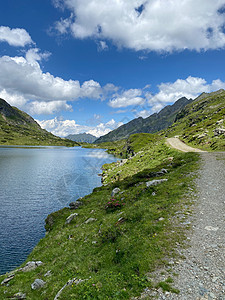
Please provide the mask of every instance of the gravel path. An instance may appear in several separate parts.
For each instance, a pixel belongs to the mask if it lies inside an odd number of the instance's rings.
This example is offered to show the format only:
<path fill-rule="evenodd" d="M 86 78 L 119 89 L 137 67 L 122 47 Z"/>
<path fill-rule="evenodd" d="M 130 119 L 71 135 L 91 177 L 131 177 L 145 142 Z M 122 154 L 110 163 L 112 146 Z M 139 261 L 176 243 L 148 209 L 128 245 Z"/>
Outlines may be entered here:
<path fill-rule="evenodd" d="M 178 294 L 167 292 L 163 293 L 162 289 L 154 290 L 146 290 L 139 299 L 153 299 L 190 300 L 225 300 L 225 284 L 224 280 L 225 270 L 225 250 L 224 246 L 225 236 L 224 220 L 225 216 L 225 153 L 201 153 L 201 167 L 199 171 L 199 176 L 197 180 L 197 195 L 192 191 L 196 197 L 192 208 L 194 213 L 184 221 L 182 221 L 183 225 L 190 226 L 191 229 L 187 232 L 187 248 L 177 248 L 178 253 L 185 257 L 175 261 L 171 260 L 168 268 L 156 271 L 156 273 L 150 276 L 151 280 L 158 282 L 163 281 L 171 275 L 171 268 L 173 273 L 179 276 L 172 276 L 174 280 L 172 286 L 181 292 Z M 179 216 L 182 220 L 183 215 Z"/>
<path fill-rule="evenodd" d="M 167 144 L 168 144 L 172 147 L 183 152 L 206 152 L 201 150 L 200 149 L 194 148 L 193 148 L 187 145 L 178 139 L 179 138 L 174 137 L 172 138 L 168 138 L 167 140 Z"/>

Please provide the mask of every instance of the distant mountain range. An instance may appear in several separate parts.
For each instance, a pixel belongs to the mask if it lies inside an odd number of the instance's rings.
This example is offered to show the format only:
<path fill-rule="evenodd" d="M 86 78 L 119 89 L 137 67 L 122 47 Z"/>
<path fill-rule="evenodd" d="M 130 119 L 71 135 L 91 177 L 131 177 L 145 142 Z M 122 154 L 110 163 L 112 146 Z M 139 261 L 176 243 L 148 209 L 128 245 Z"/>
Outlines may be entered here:
<path fill-rule="evenodd" d="M 40 126 L 31 116 L 15 107 L 10 106 L 6 101 L 0 98 L 0 145 L 50 145 L 71 146 L 75 146 L 79 144 L 70 140 L 60 138 L 45 130 L 40 127 Z"/>
<path fill-rule="evenodd" d="M 66 138 L 79 143 L 83 142 L 88 143 L 94 143 L 97 138 L 97 137 L 94 136 L 90 134 L 83 133 L 81 134 L 71 134 L 66 137 Z"/>
<path fill-rule="evenodd" d="M 178 100 L 172 105 L 169 105 L 163 108 L 159 113 L 155 113 L 146 118 L 139 117 L 125 124 L 103 136 L 102 136 L 95 141 L 95 143 L 99 143 L 106 142 L 115 141 L 127 138 L 132 134 L 137 133 L 154 133 L 166 128 L 172 124 L 175 120 L 178 113 L 188 104 L 192 102 L 192 99 L 189 100 L 185 97 L 183 97 Z"/>

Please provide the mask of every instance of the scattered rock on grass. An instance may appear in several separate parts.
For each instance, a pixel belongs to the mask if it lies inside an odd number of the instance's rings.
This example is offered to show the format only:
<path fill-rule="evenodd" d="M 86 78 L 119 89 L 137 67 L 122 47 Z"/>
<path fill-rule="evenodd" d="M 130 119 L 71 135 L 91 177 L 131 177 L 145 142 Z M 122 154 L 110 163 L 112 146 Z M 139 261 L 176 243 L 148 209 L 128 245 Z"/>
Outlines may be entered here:
<path fill-rule="evenodd" d="M 114 197 L 118 192 L 119 194 L 120 190 L 117 186 L 116 188 L 114 188 L 111 194 L 111 197 Z"/>
<path fill-rule="evenodd" d="M 44 287 L 44 286 L 46 282 L 42 281 L 44 280 L 39 279 L 35 279 L 35 281 L 31 284 L 31 288 L 34 290 L 39 289 L 43 287 Z"/>
<path fill-rule="evenodd" d="M 96 221 L 98 219 L 92 218 L 90 218 L 86 220 L 85 223 L 86 224 Z"/>
<path fill-rule="evenodd" d="M 39 266 L 43 264 L 41 261 L 32 261 L 28 262 L 25 266 L 25 267 L 19 269 L 18 271 L 21 271 L 26 272 L 31 271 L 35 269 Z"/>
<path fill-rule="evenodd" d="M 160 179 L 158 180 L 154 180 L 146 182 L 146 186 L 148 187 L 153 186 L 155 186 L 162 183 L 167 181 L 169 179 Z"/>
<path fill-rule="evenodd" d="M 78 216 L 78 214 L 76 213 L 71 214 L 69 217 L 68 216 L 65 222 L 65 224 L 67 224 L 72 223 L 70 222 Z"/>
<path fill-rule="evenodd" d="M 10 299 L 26 299 L 26 295 L 24 292 L 24 294 L 21 292 L 17 292 L 19 293 L 14 294 L 12 298 Z"/>
<path fill-rule="evenodd" d="M 82 282 L 86 280 L 77 279 L 75 278 L 73 279 L 68 281 L 59 291 L 56 295 L 54 299 L 54 300 L 58 300 L 59 299 L 62 292 L 67 286 L 71 286 L 73 284 L 77 285 Z"/>
<path fill-rule="evenodd" d="M 9 281 L 13 279 L 15 275 L 13 274 L 4 279 L 1 283 L 1 285 L 5 285 L 9 283 Z"/>

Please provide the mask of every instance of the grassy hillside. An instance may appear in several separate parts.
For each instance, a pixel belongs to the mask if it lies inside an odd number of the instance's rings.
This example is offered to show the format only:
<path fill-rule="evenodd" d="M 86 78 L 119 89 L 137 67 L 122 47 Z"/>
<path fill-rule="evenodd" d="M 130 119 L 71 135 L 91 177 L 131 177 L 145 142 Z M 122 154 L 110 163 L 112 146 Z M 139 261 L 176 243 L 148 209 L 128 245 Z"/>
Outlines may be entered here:
<path fill-rule="evenodd" d="M 75 146 L 79 144 L 70 140 L 64 139 L 57 137 L 43 129 L 39 125 L 34 119 L 24 112 L 19 110 L 15 107 L 10 106 L 4 99 L 0 99 L 0 145 L 48 145 L 71 146 Z"/>
<path fill-rule="evenodd" d="M 83 205 L 75 210 L 65 208 L 48 216 L 46 223 L 47 235 L 41 240 L 28 257 L 27 261 L 40 261 L 44 262 L 34 270 L 26 272 L 19 270 L 13 272 L 14 276 L 7 285 L 0 286 L 0 299 L 10 298 L 17 293 L 26 294 L 26 299 L 38 300 L 53 299 L 62 287 L 67 283 L 58 299 L 129 299 L 133 296 L 139 295 L 146 288 L 161 287 L 165 290 L 176 291 L 171 286 L 173 274 L 163 282 L 152 282 L 150 274 L 154 269 L 164 265 L 169 266 L 168 261 L 177 256 L 175 249 L 176 243 L 183 243 L 185 225 L 180 225 L 179 213 L 184 219 L 190 199 L 186 196 L 193 185 L 193 176 L 188 175 L 197 168 L 198 155 L 191 153 L 180 153 L 166 146 L 163 138 L 149 134 L 131 136 L 128 140 L 120 141 L 117 149 L 117 144 L 111 145 L 116 153 L 127 159 L 104 166 L 104 186 L 94 189 L 93 193 L 81 199 Z M 35 279 L 42 279 L 45 283 L 42 288 L 35 290 L 30 288 Z M 150 181 L 163 179 L 158 185 L 151 185 Z M 77 212 L 70 223 L 66 222 L 67 218 Z M 112 196 L 112 191 L 116 188 L 120 188 L 119 192 Z M 1 281 L 9 275 L 0 276 Z M 50 276 L 45 276 L 46 272 Z"/>
<path fill-rule="evenodd" d="M 171 137 L 179 134 L 181 140 L 188 144 L 199 148 L 204 150 L 211 151 L 215 150 L 218 151 L 220 150 L 225 151 L 225 91 L 221 90 L 216 92 L 209 94 L 204 93 L 190 104 L 185 107 L 176 117 L 176 122 L 166 130 L 164 132 L 167 136 Z"/>

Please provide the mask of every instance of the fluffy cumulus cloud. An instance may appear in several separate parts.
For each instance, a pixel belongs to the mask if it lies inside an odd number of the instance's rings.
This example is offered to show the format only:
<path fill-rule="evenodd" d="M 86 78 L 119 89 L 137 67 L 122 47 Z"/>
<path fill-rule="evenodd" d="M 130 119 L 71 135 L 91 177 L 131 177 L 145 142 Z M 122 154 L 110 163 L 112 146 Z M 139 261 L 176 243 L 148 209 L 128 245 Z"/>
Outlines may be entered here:
<path fill-rule="evenodd" d="M 141 89 L 130 89 L 118 94 L 116 94 L 113 99 L 112 98 L 109 102 L 109 106 L 116 108 L 126 107 L 136 105 L 143 105 L 145 101 L 145 100 L 142 96 L 143 93 Z"/>
<path fill-rule="evenodd" d="M 210 84 L 207 83 L 205 79 L 196 77 L 189 77 L 185 79 L 179 79 L 172 83 L 161 83 L 158 87 L 159 91 L 156 95 L 152 95 L 149 93 L 146 94 L 146 99 L 147 97 L 149 105 L 154 106 L 163 106 L 166 104 L 175 102 L 178 99 L 185 96 L 185 97 L 194 99 L 200 94 L 204 92 L 211 92 L 217 90 L 221 88 L 225 88 L 225 83 L 220 80 L 215 80 Z"/>
<path fill-rule="evenodd" d="M 12 29 L 8 27 L 4 26 L 0 26 L 0 42 L 6 42 L 10 45 L 19 47 L 17 46 L 23 47 L 27 45 L 32 44 L 33 42 L 29 34 L 25 29 L 17 28 Z"/>
<path fill-rule="evenodd" d="M 43 113 L 47 114 L 54 113 L 61 110 L 71 110 L 71 105 L 67 105 L 67 101 L 73 101 L 82 98 L 100 99 L 104 100 L 107 95 L 116 92 L 118 88 L 111 84 L 106 84 L 105 86 L 101 87 L 99 83 L 93 80 L 84 81 L 81 85 L 78 80 L 65 80 L 59 77 L 54 76 L 48 72 L 45 73 L 41 68 L 40 61 L 48 58 L 51 54 L 47 52 L 41 53 L 39 49 L 35 48 L 31 48 L 26 52 L 25 56 L 19 56 L 15 57 L 5 56 L 0 57 L 0 95 L 12 104 L 33 114 L 39 114 Z"/>
<path fill-rule="evenodd" d="M 53 119 L 40 121 L 36 120 L 40 125 L 43 128 L 49 131 L 58 136 L 63 137 L 64 137 L 70 134 L 75 134 L 82 133 L 84 132 L 89 133 L 97 137 L 99 137 L 106 134 L 112 130 L 124 124 L 121 122 L 117 122 L 113 119 L 106 123 L 99 123 L 98 125 L 94 126 L 79 125 L 73 120 L 64 120 L 60 118 L 55 118 Z"/>
<path fill-rule="evenodd" d="M 74 37 L 79 39 L 90 38 L 97 38 L 101 41 L 110 40 L 119 47 L 125 47 L 137 50 L 162 51 L 170 51 L 187 49 L 194 50 L 203 50 L 223 48 L 225 45 L 225 38 L 224 29 L 225 17 L 224 10 L 225 0 L 166 0 L 81 0 L 55 0 L 54 2 L 56 7 L 65 7 L 71 10 L 72 15 L 67 19 L 62 19 L 56 23 L 56 27 L 60 33 L 71 32 Z"/>

